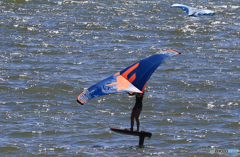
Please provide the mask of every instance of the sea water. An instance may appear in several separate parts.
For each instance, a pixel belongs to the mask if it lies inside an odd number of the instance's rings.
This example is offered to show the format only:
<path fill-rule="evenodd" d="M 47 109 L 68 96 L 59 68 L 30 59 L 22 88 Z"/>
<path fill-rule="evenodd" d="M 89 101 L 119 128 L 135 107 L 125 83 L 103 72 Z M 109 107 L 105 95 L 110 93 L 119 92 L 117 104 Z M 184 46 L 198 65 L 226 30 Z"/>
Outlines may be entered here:
<path fill-rule="evenodd" d="M 235 0 L 203 0 L 199 1 L 187 0 L 164 0 L 160 1 L 152 0 L 103 0 L 99 1 L 69 0 L 2 0 L 0 4 L 0 46 L 0 148 L 1 156 L 212 156 L 220 155 L 227 156 L 238 154 L 219 150 L 239 150 L 240 124 L 239 118 L 240 72 L 240 54 L 239 50 L 240 40 L 240 2 Z M 148 82 L 143 102 L 143 109 L 140 116 L 140 129 L 153 133 L 151 140 L 145 139 L 144 148 L 138 148 L 138 137 L 119 134 L 110 131 L 110 127 L 121 128 L 130 128 L 130 115 L 136 99 L 125 94 L 115 94 L 103 96 L 91 100 L 82 106 L 76 102 L 77 96 L 85 89 L 136 62 L 159 52 L 172 49 L 183 53 L 168 60 L 157 69 Z M 216 11 L 215 16 L 188 17 L 185 11 L 179 8 L 170 8 L 173 3 L 179 3 L 202 9 L 208 9 Z"/>

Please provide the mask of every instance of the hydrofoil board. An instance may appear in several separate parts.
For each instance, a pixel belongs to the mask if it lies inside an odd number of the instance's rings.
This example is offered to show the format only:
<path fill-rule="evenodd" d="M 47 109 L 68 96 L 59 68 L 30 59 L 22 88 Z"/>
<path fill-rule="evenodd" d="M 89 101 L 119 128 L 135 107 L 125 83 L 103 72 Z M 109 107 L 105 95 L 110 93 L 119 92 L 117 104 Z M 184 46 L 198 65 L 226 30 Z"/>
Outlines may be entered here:
<path fill-rule="evenodd" d="M 111 128 L 109 129 L 115 132 L 123 134 L 136 136 L 143 137 L 147 137 L 151 138 L 152 134 L 153 133 L 142 131 L 141 132 L 135 131 L 131 131 L 128 129 L 123 129 Z"/>

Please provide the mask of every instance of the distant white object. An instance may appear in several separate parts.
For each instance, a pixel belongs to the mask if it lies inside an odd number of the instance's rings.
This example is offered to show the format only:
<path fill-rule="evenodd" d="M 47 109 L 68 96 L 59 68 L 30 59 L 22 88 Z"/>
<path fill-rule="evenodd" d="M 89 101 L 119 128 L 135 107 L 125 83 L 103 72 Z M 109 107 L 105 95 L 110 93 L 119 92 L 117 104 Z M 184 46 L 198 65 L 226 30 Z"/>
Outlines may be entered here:
<path fill-rule="evenodd" d="M 183 9 L 187 12 L 188 16 L 192 16 L 196 17 L 204 15 L 214 15 L 215 13 L 214 11 L 206 9 L 198 9 L 188 6 L 180 4 L 174 4 L 170 7 L 178 7 Z"/>

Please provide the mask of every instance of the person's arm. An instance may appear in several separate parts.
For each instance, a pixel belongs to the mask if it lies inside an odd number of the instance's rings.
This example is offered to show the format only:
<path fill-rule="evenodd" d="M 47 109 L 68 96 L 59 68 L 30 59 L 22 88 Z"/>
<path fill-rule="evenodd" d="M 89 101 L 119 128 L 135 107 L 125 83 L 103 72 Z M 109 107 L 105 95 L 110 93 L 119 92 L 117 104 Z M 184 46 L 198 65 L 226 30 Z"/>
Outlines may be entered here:
<path fill-rule="evenodd" d="M 132 92 L 128 92 L 129 95 L 132 96 L 136 94 L 137 93 Z"/>

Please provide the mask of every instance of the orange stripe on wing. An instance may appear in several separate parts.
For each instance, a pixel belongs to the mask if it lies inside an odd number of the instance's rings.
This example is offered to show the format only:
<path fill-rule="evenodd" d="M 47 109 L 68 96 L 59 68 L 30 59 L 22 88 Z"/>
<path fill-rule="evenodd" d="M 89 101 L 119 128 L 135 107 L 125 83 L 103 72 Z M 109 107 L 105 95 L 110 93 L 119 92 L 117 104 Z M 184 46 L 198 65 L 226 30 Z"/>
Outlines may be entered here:
<path fill-rule="evenodd" d="M 145 85 L 143 87 L 142 91 L 143 93 L 146 86 L 148 81 L 146 81 Z"/>
<path fill-rule="evenodd" d="M 128 75 L 129 75 L 129 73 L 130 73 L 139 66 L 139 63 L 136 64 L 127 70 L 122 75 L 124 78 L 128 80 Z M 131 77 L 132 78 L 132 77 Z M 132 80 L 132 79 L 131 80 Z"/>
<path fill-rule="evenodd" d="M 131 83 L 136 79 L 136 74 L 135 73 L 127 80 Z"/>

